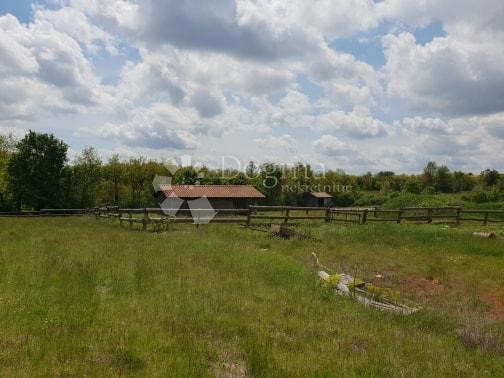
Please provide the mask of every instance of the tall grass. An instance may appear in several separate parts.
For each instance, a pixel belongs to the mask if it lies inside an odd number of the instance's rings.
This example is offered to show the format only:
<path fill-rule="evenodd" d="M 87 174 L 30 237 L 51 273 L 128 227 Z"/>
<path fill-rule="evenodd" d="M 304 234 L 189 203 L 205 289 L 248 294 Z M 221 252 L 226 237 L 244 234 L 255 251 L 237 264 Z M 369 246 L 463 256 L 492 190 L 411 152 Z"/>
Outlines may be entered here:
<path fill-rule="evenodd" d="M 443 376 L 504 375 L 504 358 L 494 346 L 501 344 L 502 321 L 490 317 L 493 309 L 479 299 L 484 288 L 502 297 L 504 256 L 501 240 L 473 240 L 469 228 L 445 229 L 438 226 L 388 225 L 351 226 L 307 225 L 316 240 L 282 240 L 237 226 L 212 225 L 195 228 L 189 225 L 174 225 L 168 233 L 160 234 L 130 231 L 113 221 L 84 219 L 0 219 L 0 376 L 7 376 L 117 376 L 121 375 L 158 376 L 210 376 L 236 371 L 253 376 Z M 375 311 L 338 296 L 318 283 L 310 257 L 311 251 L 316 251 L 325 264 L 335 271 L 357 272 L 370 280 L 378 273 L 385 275 L 381 285 L 393 287 L 425 308 L 419 313 L 406 317 Z M 460 330 L 471 326 L 466 314 L 489 314 L 489 327 L 485 330 L 494 343 L 486 345 L 464 342 Z M 425 294 L 411 277 L 428 281 L 444 288 L 434 296 Z"/>

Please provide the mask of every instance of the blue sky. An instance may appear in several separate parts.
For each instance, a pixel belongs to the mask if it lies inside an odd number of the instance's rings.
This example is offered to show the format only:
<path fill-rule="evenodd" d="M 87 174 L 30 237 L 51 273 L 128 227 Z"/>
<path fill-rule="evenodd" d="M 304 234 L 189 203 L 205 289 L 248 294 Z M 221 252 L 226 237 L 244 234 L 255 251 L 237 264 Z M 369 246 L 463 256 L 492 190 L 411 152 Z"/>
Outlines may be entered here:
<path fill-rule="evenodd" d="M 17 0 L 15 1 L 4 1 L 0 2 L 0 14 L 4 14 L 9 13 L 14 15 L 22 22 L 29 22 L 31 15 L 32 3 L 34 2 L 27 0 Z"/>
<path fill-rule="evenodd" d="M 504 158 L 500 156 L 504 123 L 504 29 L 496 15 L 504 15 L 504 6 L 499 0 L 482 0 L 479 12 L 475 13 L 471 1 L 433 1 L 415 2 L 358 0 L 239 1 L 235 0 L 111 0 L 104 2 L 70 0 L 24 1 L 0 1 L 0 133 L 12 132 L 21 137 L 28 129 L 53 133 L 70 144 L 72 157 L 86 146 L 94 146 L 105 159 L 116 152 L 124 158 L 140 155 L 162 160 L 188 154 L 210 166 L 219 166 L 223 156 L 232 156 L 244 166 L 249 160 L 294 163 L 299 161 L 354 172 L 388 170 L 417 173 L 428 160 L 475 172 L 488 167 L 503 170 Z"/>

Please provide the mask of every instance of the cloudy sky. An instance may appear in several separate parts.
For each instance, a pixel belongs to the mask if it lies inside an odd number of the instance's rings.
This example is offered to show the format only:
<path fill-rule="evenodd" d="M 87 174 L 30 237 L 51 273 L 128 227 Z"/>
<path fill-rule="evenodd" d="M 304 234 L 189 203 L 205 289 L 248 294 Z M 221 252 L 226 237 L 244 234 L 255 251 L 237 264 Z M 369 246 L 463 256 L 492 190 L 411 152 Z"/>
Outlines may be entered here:
<path fill-rule="evenodd" d="M 0 0 L 0 133 L 12 132 L 21 135 L 28 129 L 52 133 L 68 142 L 74 155 L 86 146 L 93 146 L 105 157 L 117 152 L 124 158 L 141 155 L 160 159 L 186 155 L 212 166 L 218 166 L 223 156 L 234 156 L 243 163 L 251 161 L 304 162 L 355 173 L 382 170 L 417 172 L 431 159 L 453 168 L 477 172 L 485 168 L 504 170 L 504 4 L 502 0 L 51 0 Z"/>

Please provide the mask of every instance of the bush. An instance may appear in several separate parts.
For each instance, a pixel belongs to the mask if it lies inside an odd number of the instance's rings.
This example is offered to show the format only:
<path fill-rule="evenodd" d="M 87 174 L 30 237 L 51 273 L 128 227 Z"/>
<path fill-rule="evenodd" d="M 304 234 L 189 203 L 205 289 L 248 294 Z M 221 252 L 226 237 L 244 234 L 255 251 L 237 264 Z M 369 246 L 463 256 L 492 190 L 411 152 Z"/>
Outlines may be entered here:
<path fill-rule="evenodd" d="M 407 182 L 403 185 L 402 190 L 403 192 L 407 193 L 420 194 L 421 190 L 421 189 L 418 183 L 414 182 Z"/>
<path fill-rule="evenodd" d="M 334 206 L 339 206 L 344 207 L 353 205 L 356 201 L 358 194 L 353 192 L 346 192 L 342 193 L 335 193 L 332 200 Z"/>
<path fill-rule="evenodd" d="M 427 186 L 422 190 L 421 194 L 425 194 L 430 195 L 437 193 L 436 192 L 435 188 L 431 186 Z"/>
<path fill-rule="evenodd" d="M 498 187 L 494 186 L 487 190 L 484 189 L 480 186 L 475 189 L 468 197 L 469 200 L 473 202 L 480 203 L 491 202 L 495 202 L 501 199 L 502 194 Z"/>
<path fill-rule="evenodd" d="M 382 205 L 388 200 L 387 196 L 380 193 L 366 193 L 362 195 L 361 195 L 359 199 L 356 200 L 354 204 L 357 206 L 378 206 Z"/>

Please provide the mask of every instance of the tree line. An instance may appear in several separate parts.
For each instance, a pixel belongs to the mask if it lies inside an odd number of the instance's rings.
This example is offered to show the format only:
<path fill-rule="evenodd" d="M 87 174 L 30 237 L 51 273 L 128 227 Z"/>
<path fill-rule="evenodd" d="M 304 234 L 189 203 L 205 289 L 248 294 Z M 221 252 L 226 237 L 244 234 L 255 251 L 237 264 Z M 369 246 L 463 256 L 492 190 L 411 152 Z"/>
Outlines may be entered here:
<path fill-rule="evenodd" d="M 52 135 L 31 131 L 18 141 L 11 135 L 0 135 L 0 210 L 55 208 L 89 208 L 97 206 L 114 205 L 125 207 L 157 206 L 152 181 L 156 175 L 171 177 L 171 182 L 177 184 L 250 184 L 266 195 L 265 204 L 301 205 L 308 191 L 325 191 L 334 196 L 334 204 L 339 206 L 380 204 L 386 197 L 404 193 L 412 194 L 467 193 L 467 199 L 476 202 L 502 201 L 504 190 L 504 176 L 495 170 L 487 169 L 477 175 L 459 171 L 450 171 L 448 167 L 432 162 L 427 163 L 422 173 L 417 175 L 397 174 L 391 171 L 369 172 L 362 175 L 349 175 L 342 170 L 316 171 L 309 165 L 301 163 L 291 166 L 272 163 L 258 165 L 251 161 L 244 171 L 187 166 L 174 168 L 165 162 L 140 157 L 122 161 L 116 153 L 105 162 L 93 147 L 87 147 L 71 162 L 68 158 L 68 144 Z"/>

